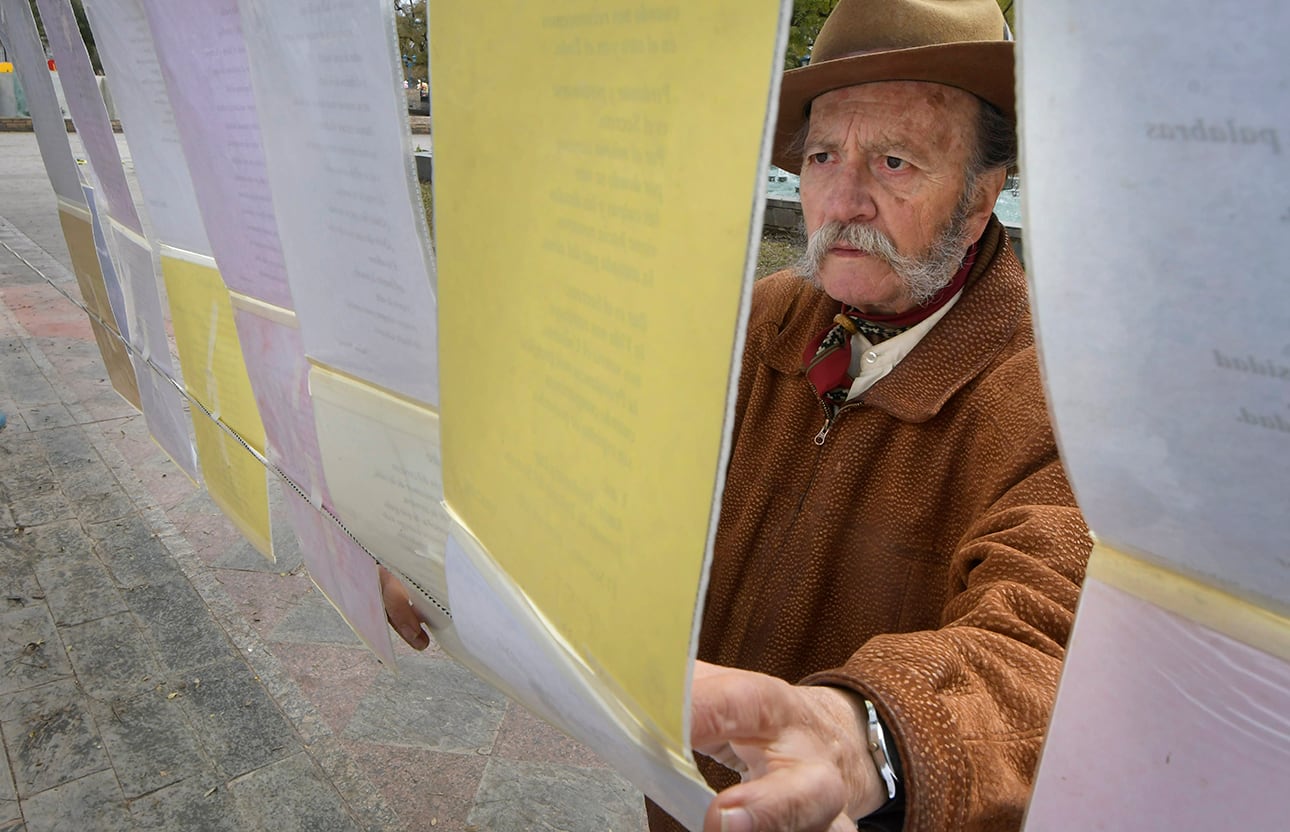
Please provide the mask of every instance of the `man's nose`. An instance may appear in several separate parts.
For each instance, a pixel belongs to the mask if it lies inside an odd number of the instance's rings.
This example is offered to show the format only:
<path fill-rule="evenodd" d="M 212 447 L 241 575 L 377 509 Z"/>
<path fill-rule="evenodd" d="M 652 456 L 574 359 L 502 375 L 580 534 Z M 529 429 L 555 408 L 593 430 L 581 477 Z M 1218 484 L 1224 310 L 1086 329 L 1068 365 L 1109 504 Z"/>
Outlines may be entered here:
<path fill-rule="evenodd" d="M 875 182 L 871 171 L 863 163 L 845 163 L 835 167 L 826 186 L 825 210 L 829 221 L 837 221 L 846 224 L 854 222 L 868 223 L 873 221 L 877 213 L 877 205 L 874 199 Z"/>

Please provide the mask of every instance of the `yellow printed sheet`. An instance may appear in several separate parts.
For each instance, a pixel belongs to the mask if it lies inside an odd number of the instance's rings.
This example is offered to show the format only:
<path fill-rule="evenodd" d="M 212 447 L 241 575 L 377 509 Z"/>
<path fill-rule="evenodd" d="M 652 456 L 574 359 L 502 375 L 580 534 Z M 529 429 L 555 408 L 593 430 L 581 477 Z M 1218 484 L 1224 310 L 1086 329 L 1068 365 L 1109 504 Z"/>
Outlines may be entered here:
<path fill-rule="evenodd" d="M 761 165 L 768 101 L 779 67 L 781 4 L 773 0 L 651 3 L 593 0 L 555 4 L 513 1 L 483 5 L 441 4 L 433 8 L 434 85 L 438 267 L 444 487 L 447 505 L 588 670 L 636 714 L 650 734 L 680 756 L 685 750 L 688 665 L 716 495 L 722 478 L 722 443 Z M 489 49 L 479 49 L 479 32 L 489 32 Z"/>
<path fill-rule="evenodd" d="M 162 247 L 161 268 L 167 291 L 182 371 L 191 396 L 259 453 L 264 454 L 265 433 L 254 398 L 237 333 L 230 296 L 211 258 Z M 273 559 L 265 465 L 202 410 L 194 406 L 192 413 L 198 458 L 209 494 L 248 540 L 267 557 Z"/>
<path fill-rule="evenodd" d="M 87 211 L 83 214 L 60 203 L 59 217 L 74 271 L 85 305 L 98 320 L 91 318 L 91 326 L 113 388 L 135 408 L 142 411 L 141 401 L 136 376 L 109 302 L 93 234 L 92 221 Z"/>

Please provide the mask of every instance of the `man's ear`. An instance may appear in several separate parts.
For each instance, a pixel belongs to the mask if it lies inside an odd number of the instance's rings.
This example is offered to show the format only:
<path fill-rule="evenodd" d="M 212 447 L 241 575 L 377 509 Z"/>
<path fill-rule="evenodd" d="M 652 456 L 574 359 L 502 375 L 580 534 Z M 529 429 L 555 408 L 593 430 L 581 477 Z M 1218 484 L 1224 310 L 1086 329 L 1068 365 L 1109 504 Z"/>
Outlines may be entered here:
<path fill-rule="evenodd" d="M 984 171 L 978 176 L 972 203 L 968 214 L 966 226 L 967 240 L 971 242 L 979 239 L 984 230 L 1007 179 L 1007 168 L 1000 167 Z"/>

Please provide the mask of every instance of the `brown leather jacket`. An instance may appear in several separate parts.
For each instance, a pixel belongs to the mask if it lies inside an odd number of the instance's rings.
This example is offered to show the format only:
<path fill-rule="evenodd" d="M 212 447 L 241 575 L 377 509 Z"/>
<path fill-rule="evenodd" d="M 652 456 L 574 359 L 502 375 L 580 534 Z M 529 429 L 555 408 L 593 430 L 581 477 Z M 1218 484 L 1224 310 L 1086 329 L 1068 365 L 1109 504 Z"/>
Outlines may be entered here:
<path fill-rule="evenodd" d="M 1022 269 L 996 219 L 991 221 L 963 297 L 892 372 L 837 416 L 822 444 L 815 442 L 825 420 L 823 408 L 801 370 L 806 341 L 829 326 L 839 304 L 787 272 L 760 281 L 754 293 L 738 397 L 732 449 L 699 648 L 700 659 L 775 675 L 788 681 L 846 687 L 872 700 L 894 733 L 903 771 L 907 830 L 1017 830 L 1028 797 L 1091 544 L 1059 459 L 1042 390 Z M 701 758 L 705 774 L 717 789 L 736 781 L 728 771 Z M 677 828 L 651 806 L 651 828 Z"/>

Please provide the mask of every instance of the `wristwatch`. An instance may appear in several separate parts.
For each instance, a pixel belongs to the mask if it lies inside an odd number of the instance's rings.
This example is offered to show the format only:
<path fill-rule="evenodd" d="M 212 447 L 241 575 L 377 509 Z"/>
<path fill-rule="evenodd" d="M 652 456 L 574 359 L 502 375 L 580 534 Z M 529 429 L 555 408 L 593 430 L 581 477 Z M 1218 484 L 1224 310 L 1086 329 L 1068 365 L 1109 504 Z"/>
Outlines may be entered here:
<path fill-rule="evenodd" d="M 888 802 L 895 800 L 898 793 L 898 779 L 893 764 L 894 755 L 889 751 L 886 734 L 875 707 L 871 701 L 865 698 L 864 703 L 867 715 L 867 736 L 869 752 L 886 786 Z"/>

